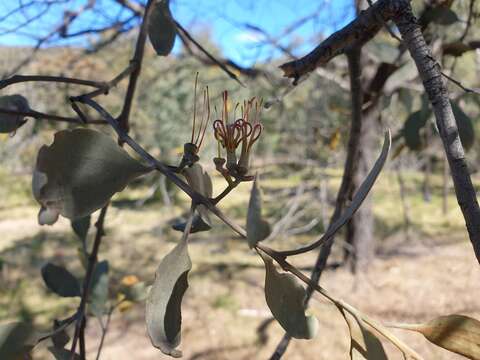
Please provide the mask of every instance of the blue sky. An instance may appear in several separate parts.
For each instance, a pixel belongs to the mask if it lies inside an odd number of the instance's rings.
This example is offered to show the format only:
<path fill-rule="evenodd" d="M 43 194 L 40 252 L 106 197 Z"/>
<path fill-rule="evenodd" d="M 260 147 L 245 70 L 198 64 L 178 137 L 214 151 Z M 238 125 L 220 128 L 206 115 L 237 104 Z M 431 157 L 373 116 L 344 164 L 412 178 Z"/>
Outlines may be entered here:
<path fill-rule="evenodd" d="M 229 58 L 241 65 L 248 66 L 268 59 L 277 57 L 282 53 L 271 46 L 265 44 L 265 36 L 254 28 L 261 28 L 283 47 L 295 42 L 295 50 L 292 55 L 299 56 L 310 50 L 318 41 L 320 36 L 326 36 L 351 21 L 353 14 L 352 0 L 326 0 L 322 1 L 304 0 L 171 0 L 173 16 L 194 34 L 201 31 L 210 35 L 211 41 L 219 46 L 225 57 Z M 58 24 L 64 11 L 78 9 L 87 0 L 71 0 L 60 6 L 48 8 L 46 6 L 11 15 L 6 19 L 1 19 L 18 4 L 18 0 L 1 0 L 0 5 L 0 44 L 24 46 L 34 44 L 35 40 L 31 37 L 46 35 L 48 24 L 53 25 Z M 73 24 L 72 31 L 80 30 L 86 26 L 101 27 L 119 14 L 124 19 L 130 15 L 127 11 L 120 12 L 120 8 L 111 0 L 97 0 L 97 3 L 103 4 L 107 10 L 100 13 L 86 13 Z M 5 30 L 13 28 L 29 17 L 34 16 L 41 10 L 45 10 L 43 17 L 28 26 L 22 26 L 15 30 L 4 34 Z M 288 34 L 284 34 L 284 30 L 300 20 L 315 12 L 319 15 L 307 20 Z M 86 46 L 89 39 L 84 37 L 73 41 L 69 39 L 68 44 Z M 44 46 L 57 45 L 63 43 L 58 40 Z M 179 49 L 179 40 L 175 48 Z"/>

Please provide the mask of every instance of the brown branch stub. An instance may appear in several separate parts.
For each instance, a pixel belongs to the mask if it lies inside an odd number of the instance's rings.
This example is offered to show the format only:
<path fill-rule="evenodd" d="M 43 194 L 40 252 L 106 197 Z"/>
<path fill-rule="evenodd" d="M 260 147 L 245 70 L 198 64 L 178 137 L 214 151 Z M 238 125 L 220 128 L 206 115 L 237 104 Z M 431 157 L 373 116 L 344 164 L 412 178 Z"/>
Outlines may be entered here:
<path fill-rule="evenodd" d="M 333 58 L 344 53 L 352 48 L 361 46 L 374 37 L 387 21 L 391 20 L 394 15 L 398 13 L 401 8 L 409 4 L 409 0 L 379 0 L 366 10 L 362 11 L 358 17 L 349 24 L 326 39 L 311 52 L 300 59 L 283 64 L 280 67 L 284 72 L 285 77 L 293 78 L 295 82 L 302 76 L 329 62 Z"/>

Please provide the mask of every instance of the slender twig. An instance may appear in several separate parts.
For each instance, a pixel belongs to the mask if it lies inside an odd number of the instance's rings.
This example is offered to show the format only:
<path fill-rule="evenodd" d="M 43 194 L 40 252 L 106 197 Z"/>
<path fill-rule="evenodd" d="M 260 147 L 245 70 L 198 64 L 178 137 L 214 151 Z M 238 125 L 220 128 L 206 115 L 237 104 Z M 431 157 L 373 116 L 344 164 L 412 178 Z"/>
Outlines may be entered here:
<path fill-rule="evenodd" d="M 8 109 L 0 108 L 0 114 L 19 115 L 17 116 L 29 117 L 33 118 L 37 120 L 50 120 L 62 122 L 83 124 L 84 122 L 79 118 L 61 116 L 52 114 L 48 114 L 40 112 L 34 110 L 24 111 L 20 111 Z M 90 120 L 87 124 L 107 124 L 107 122 L 103 120 Z"/>
<path fill-rule="evenodd" d="M 140 28 L 138 37 L 136 43 L 134 54 L 130 64 L 133 68 L 130 74 L 129 81 L 126 93 L 122 110 L 118 118 L 121 127 L 125 129 L 127 133 L 129 129 L 129 118 L 131 110 L 136 89 L 137 82 L 140 74 L 144 55 L 145 45 L 147 37 L 148 21 L 148 17 L 152 8 L 153 0 L 148 0 L 144 12 L 144 16 Z"/>
<path fill-rule="evenodd" d="M 116 306 L 111 306 L 107 314 L 107 318 L 104 326 L 100 319 L 99 320 L 100 325 L 102 329 L 102 333 L 99 345 L 97 351 L 96 360 L 100 360 L 101 351 L 102 351 L 106 335 L 107 334 L 111 319 L 112 314 L 118 304 L 114 305 Z M 121 303 L 120 301 L 119 304 Z"/>
<path fill-rule="evenodd" d="M 438 70 L 441 74 L 444 77 L 456 85 L 463 90 L 468 93 L 473 93 L 480 94 L 477 90 L 465 87 L 461 82 L 448 75 L 444 72 L 442 71 L 442 67 L 434 57 L 428 54 L 427 53 L 426 57 L 433 61 L 438 68 Z"/>
<path fill-rule="evenodd" d="M 87 320 L 87 316 L 83 316 L 81 320 L 80 321 L 79 349 L 80 360 L 85 360 L 86 358 L 85 336 L 85 332 Z"/>
<path fill-rule="evenodd" d="M 66 319 L 61 321 L 61 325 L 58 327 L 53 331 L 47 334 L 41 334 L 37 340 L 37 344 L 52 337 L 65 329 L 75 321 L 79 318 L 79 314 L 77 310 L 73 315 Z"/>
<path fill-rule="evenodd" d="M 193 38 L 185 28 L 183 28 L 181 24 L 176 21 L 175 22 L 176 26 L 179 31 L 190 41 L 204 54 L 213 62 L 225 72 L 230 78 L 234 80 L 238 83 L 243 87 L 245 87 L 245 86 L 235 74 L 226 67 L 223 63 L 218 60 L 211 54 L 199 43 Z"/>
<path fill-rule="evenodd" d="M 468 34 L 469 31 L 472 23 L 472 19 L 474 15 L 475 10 L 474 12 L 475 1 L 477 0 L 470 0 L 469 6 L 469 10 L 467 22 L 466 26 L 463 33 L 462 34 L 459 39 L 459 41 L 463 41 Z"/>
<path fill-rule="evenodd" d="M 233 182 L 228 184 L 228 186 L 217 196 L 213 199 L 212 198 L 212 203 L 216 205 L 217 204 L 224 198 L 234 189 L 241 183 L 241 180 L 238 180 L 238 179 Z"/>
<path fill-rule="evenodd" d="M 380 15 L 376 14 L 377 19 L 382 23 L 384 27 L 391 36 L 395 39 L 401 43 L 402 41 L 393 31 L 383 19 Z M 373 4 L 372 0 L 367 0 L 368 3 L 370 7 L 374 5 Z"/>
<path fill-rule="evenodd" d="M 0 81 L 0 90 L 10 85 L 18 83 L 27 82 L 47 82 L 66 83 L 86 86 L 98 88 L 102 88 L 106 86 L 106 83 L 89 80 L 59 76 L 33 75 L 15 75 L 11 77 Z"/>
<path fill-rule="evenodd" d="M 80 304 L 78 308 L 79 317 L 77 320 L 71 348 L 71 360 L 75 359 L 74 358 L 76 346 L 79 339 L 83 320 L 91 286 L 98 253 L 102 238 L 105 234 L 104 229 L 104 222 L 108 207 L 108 204 L 102 208 L 95 226 L 97 229 L 92 249 L 88 259 L 88 264 L 84 282 Z"/>
<path fill-rule="evenodd" d="M 84 96 L 93 98 L 99 95 L 103 94 L 107 95 L 111 88 L 112 88 L 116 86 L 126 77 L 130 75 L 135 68 L 131 62 L 123 71 L 111 80 L 106 83 L 105 83 L 104 87 L 82 95 Z"/>
<path fill-rule="evenodd" d="M 451 82 L 453 83 L 464 91 L 468 93 L 480 94 L 480 93 L 478 90 L 466 87 L 459 81 L 448 75 L 445 72 L 441 71 L 440 71 L 442 75 L 443 76 Z"/>

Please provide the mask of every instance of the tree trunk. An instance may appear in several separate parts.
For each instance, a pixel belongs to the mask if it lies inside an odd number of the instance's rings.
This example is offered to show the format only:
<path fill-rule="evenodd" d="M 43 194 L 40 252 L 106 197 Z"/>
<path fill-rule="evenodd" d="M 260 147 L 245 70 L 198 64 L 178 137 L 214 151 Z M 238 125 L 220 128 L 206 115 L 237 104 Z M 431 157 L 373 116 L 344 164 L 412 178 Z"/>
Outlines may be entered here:
<path fill-rule="evenodd" d="M 374 223 L 374 219 L 372 211 L 372 203 L 371 196 L 368 196 L 352 218 L 347 224 L 346 241 L 350 246 L 347 247 L 347 258 L 350 266 L 353 273 L 360 271 L 366 270 L 375 253 Z M 371 147 L 374 142 L 375 126 L 375 114 L 371 112 L 363 115 L 362 124 L 359 141 L 359 146 L 358 163 L 355 169 L 352 186 L 349 196 L 351 198 L 367 175 L 372 165 L 372 154 Z M 353 253 L 348 250 L 353 248 Z"/>
<path fill-rule="evenodd" d="M 373 135 L 375 133 L 374 124 L 374 112 L 371 108 L 367 111 L 363 110 L 364 98 L 363 84 L 365 79 L 362 78 L 362 56 L 361 47 L 348 53 L 349 70 L 351 82 L 352 120 L 350 121 L 358 123 L 359 130 L 357 152 L 356 156 L 357 160 L 352 169 L 353 177 L 349 190 L 348 196 L 350 200 L 368 173 L 371 166 Z M 373 233 L 374 222 L 373 221 L 371 197 L 367 197 L 352 219 L 347 223 L 345 240 L 347 245 L 344 251 L 344 261 L 350 264 L 352 272 L 356 273 L 359 269 L 363 270 L 367 268 L 370 261 L 373 257 L 375 249 Z M 364 0 L 355 0 L 356 10 L 357 14 L 363 9 L 367 8 L 369 4 Z"/>

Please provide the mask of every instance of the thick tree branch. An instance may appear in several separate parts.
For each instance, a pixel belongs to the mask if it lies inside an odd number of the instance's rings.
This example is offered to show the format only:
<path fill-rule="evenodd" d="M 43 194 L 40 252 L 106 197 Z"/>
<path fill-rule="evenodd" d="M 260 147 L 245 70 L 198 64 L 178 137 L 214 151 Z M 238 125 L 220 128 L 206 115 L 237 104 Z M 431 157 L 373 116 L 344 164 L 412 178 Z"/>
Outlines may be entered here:
<path fill-rule="evenodd" d="M 366 10 L 362 11 L 358 17 L 345 27 L 333 34 L 325 40 L 311 52 L 305 56 L 297 60 L 285 63 L 279 67 L 284 71 L 284 76 L 293 78 L 295 83 L 302 76 L 329 62 L 333 58 L 344 53 L 351 48 L 360 46 L 372 39 L 383 26 L 385 22 L 389 21 L 405 4 L 407 0 L 379 0 Z"/>
<path fill-rule="evenodd" d="M 433 109 L 439 131 L 450 167 L 458 202 L 463 214 L 471 241 L 478 261 L 480 262 L 480 209 L 465 158 L 464 150 L 461 143 L 455 118 L 450 103 L 448 90 L 445 84 L 439 67 L 425 41 L 420 28 L 408 2 L 405 1 L 405 6 L 395 16 L 394 20 L 410 53 L 416 64 Z"/>
<path fill-rule="evenodd" d="M 130 74 L 128 85 L 122 110 L 118 118 L 120 126 L 128 133 L 129 129 L 129 118 L 134 98 L 136 87 L 140 74 L 144 55 L 145 45 L 147 38 L 147 33 L 148 17 L 154 0 L 149 0 L 145 8 L 144 15 L 140 28 L 135 48 L 134 55 L 131 61 L 131 65 L 133 69 Z"/>

